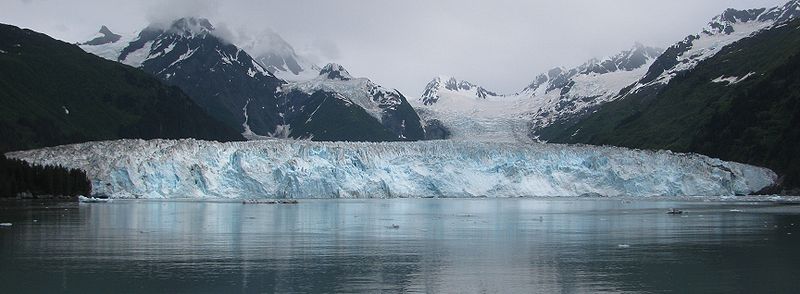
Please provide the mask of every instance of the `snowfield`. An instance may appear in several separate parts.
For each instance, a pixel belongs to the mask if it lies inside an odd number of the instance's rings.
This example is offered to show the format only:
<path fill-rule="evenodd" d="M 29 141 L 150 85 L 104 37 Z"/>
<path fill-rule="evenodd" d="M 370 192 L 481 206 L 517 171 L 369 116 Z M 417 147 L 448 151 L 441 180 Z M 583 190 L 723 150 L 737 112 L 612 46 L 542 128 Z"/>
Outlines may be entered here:
<path fill-rule="evenodd" d="M 86 170 L 92 181 L 94 193 L 119 198 L 382 198 L 405 197 L 511 197 L 604 195 L 609 196 L 685 196 L 708 195 L 724 196 L 748 194 L 773 184 L 778 177 L 770 170 L 736 163 L 725 162 L 700 155 L 632 150 L 613 147 L 575 146 L 547 144 L 515 144 L 438 141 L 411 143 L 324 143 L 282 140 L 223 143 L 192 140 L 121 140 L 87 143 L 11 153 L 6 155 L 38 164 L 58 165 Z"/>

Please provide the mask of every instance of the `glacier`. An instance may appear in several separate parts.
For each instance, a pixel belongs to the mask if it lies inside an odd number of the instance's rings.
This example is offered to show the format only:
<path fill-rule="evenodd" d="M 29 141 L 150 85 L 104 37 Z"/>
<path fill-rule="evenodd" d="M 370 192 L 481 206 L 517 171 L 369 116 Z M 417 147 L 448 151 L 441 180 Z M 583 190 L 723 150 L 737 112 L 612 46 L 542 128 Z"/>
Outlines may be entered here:
<path fill-rule="evenodd" d="M 146 198 L 233 199 L 256 198 L 383 198 L 408 197 L 513 197 L 601 195 L 608 196 L 728 196 L 748 194 L 774 184 L 778 176 L 768 169 L 724 161 L 695 154 L 682 154 L 665 151 L 648 151 L 609 147 L 544 144 L 526 144 L 441 141 L 390 143 L 321 142 L 276 140 L 222 143 L 187 139 L 183 140 L 126 140 L 93 142 L 8 153 L 8 157 L 20 159 L 37 164 L 57 165 L 85 170 L 91 179 L 94 195 L 107 195 L 114 198 Z"/>

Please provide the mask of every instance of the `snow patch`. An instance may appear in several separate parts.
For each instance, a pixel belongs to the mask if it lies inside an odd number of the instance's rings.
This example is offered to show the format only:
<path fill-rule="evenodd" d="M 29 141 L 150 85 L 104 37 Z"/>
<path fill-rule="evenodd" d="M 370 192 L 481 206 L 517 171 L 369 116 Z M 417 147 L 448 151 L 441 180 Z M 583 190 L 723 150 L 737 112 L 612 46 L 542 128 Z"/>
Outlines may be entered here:
<path fill-rule="evenodd" d="M 382 115 L 385 109 L 396 109 L 402 102 L 395 92 L 375 84 L 368 79 L 364 78 L 350 78 L 346 80 L 334 79 L 329 79 L 323 76 L 319 76 L 311 80 L 300 82 L 295 82 L 286 84 L 281 91 L 287 93 L 296 90 L 311 95 L 316 92 L 321 91 L 335 93 L 335 97 L 349 104 L 354 104 L 359 106 L 379 121 L 382 121 Z"/>
<path fill-rule="evenodd" d="M 143 47 L 127 55 L 125 59 L 119 61 L 130 66 L 135 67 L 141 67 L 144 62 L 149 58 L 152 47 L 154 42 L 152 41 L 146 43 Z"/>
<path fill-rule="evenodd" d="M 123 35 L 120 40 L 116 42 L 99 45 L 80 45 L 80 48 L 87 52 L 115 62 L 119 61 L 118 59 L 125 47 L 126 47 L 135 39 L 136 33 L 130 33 L 132 34 Z M 149 52 L 149 47 L 145 46 L 148 50 Z"/>
<path fill-rule="evenodd" d="M 727 83 L 727 85 L 730 85 L 737 84 L 743 81 L 756 74 L 755 72 L 751 72 L 746 75 L 742 77 L 737 77 L 733 76 L 729 77 L 724 76 L 724 75 L 712 80 L 713 83 Z"/>
<path fill-rule="evenodd" d="M 169 65 L 162 70 L 162 72 L 187 59 L 194 55 L 194 53 L 199 49 L 193 49 L 188 46 L 190 45 L 187 45 L 187 51 L 183 54 L 177 59 Z"/>
<path fill-rule="evenodd" d="M 160 51 L 153 55 L 148 58 L 149 59 L 158 58 L 156 57 L 164 56 L 170 53 L 175 48 L 176 44 L 175 42 L 167 46 L 164 50 Z"/>

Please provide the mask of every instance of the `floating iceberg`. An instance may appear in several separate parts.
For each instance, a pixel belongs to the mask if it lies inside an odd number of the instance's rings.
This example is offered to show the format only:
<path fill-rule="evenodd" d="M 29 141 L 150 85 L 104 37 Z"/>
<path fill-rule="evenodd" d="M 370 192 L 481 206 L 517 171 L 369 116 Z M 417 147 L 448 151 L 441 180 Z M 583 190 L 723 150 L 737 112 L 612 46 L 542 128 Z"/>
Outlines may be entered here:
<path fill-rule="evenodd" d="M 642 151 L 613 147 L 579 146 L 547 144 L 509 144 L 444 141 L 434 141 L 411 143 L 341 143 L 278 140 L 224 143 L 190 140 L 121 140 L 87 143 L 10 153 L 9 157 L 21 159 L 38 164 L 60 165 L 85 170 L 91 179 L 94 194 L 122 198 L 380 198 L 407 197 L 514 197 L 599 195 L 610 196 L 690 196 L 711 195 L 722 196 L 748 194 L 773 184 L 778 177 L 768 169 L 723 161 L 696 154 L 679 154 L 666 151 Z"/>

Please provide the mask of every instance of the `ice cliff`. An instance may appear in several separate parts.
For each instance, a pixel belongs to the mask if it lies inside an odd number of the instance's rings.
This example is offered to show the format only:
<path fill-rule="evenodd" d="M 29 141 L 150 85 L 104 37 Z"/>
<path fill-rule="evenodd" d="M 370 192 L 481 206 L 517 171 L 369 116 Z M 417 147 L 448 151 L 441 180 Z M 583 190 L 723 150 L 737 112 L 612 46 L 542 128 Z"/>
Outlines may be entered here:
<path fill-rule="evenodd" d="M 412 143 L 320 143 L 300 141 L 260 141 L 225 143 L 190 140 L 122 140 L 78 144 L 11 153 L 7 156 L 39 164 L 59 165 L 86 170 L 92 181 L 94 193 L 109 195 L 116 198 L 347 198 L 573 196 L 596 194 L 608 196 L 676 196 L 748 194 L 773 184 L 778 177 L 767 169 L 713 159 L 701 155 L 631 150 L 613 147 L 576 146 L 545 144 L 528 145 L 440 141 Z"/>

